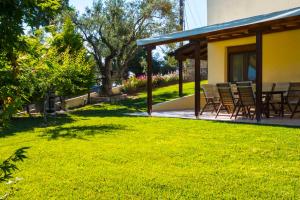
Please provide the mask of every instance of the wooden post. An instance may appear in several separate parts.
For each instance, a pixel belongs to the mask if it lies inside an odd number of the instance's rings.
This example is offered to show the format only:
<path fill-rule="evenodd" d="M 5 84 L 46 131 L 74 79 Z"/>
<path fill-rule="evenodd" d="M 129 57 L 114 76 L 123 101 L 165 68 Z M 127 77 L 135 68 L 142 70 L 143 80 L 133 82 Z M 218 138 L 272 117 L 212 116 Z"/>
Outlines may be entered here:
<path fill-rule="evenodd" d="M 201 106 L 200 99 L 200 84 L 201 80 L 200 71 L 200 64 L 201 66 L 200 59 L 200 42 L 198 41 L 193 41 L 194 46 L 194 50 L 195 66 L 195 114 L 196 118 L 199 118 L 200 110 L 201 109 L 200 104 Z"/>
<path fill-rule="evenodd" d="M 263 55 L 263 36 L 262 31 L 257 31 L 256 34 L 256 118 L 257 122 L 259 122 L 261 121 L 262 111 L 262 77 L 263 69 L 262 71 Z"/>
<path fill-rule="evenodd" d="M 179 97 L 182 97 L 183 95 L 183 61 L 182 59 L 178 59 L 179 69 Z"/>
<path fill-rule="evenodd" d="M 147 55 L 147 109 L 148 115 L 150 115 L 151 117 L 152 109 L 152 50 L 155 49 L 151 46 L 147 46 L 149 47 L 146 47 Z"/>

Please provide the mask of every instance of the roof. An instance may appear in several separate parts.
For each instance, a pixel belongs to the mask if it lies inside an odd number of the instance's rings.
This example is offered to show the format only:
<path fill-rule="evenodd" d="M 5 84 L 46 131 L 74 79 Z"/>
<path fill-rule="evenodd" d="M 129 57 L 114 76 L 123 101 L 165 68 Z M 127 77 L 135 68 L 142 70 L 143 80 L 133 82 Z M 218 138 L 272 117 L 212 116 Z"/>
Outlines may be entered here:
<path fill-rule="evenodd" d="M 195 51 L 193 43 L 189 43 L 181 47 L 170 53 L 169 52 L 169 56 L 175 56 L 176 59 L 179 60 L 193 59 L 194 57 L 194 53 Z M 201 46 L 200 55 L 200 59 L 203 60 L 207 60 L 207 43 L 205 42 L 200 42 L 200 48 Z"/>
<path fill-rule="evenodd" d="M 194 29 L 180 32 L 176 32 L 169 34 L 143 39 L 138 40 L 137 43 L 138 46 L 155 45 L 167 44 L 168 43 L 187 40 L 190 38 L 197 36 L 202 36 L 204 37 L 211 34 L 226 30 L 230 30 L 235 28 L 251 26 L 252 25 L 262 25 L 266 23 L 294 17 L 300 17 L 300 7 L 291 9 L 275 12 L 268 14 L 260 15 L 243 19 L 236 20 L 220 24 L 217 24 Z"/>

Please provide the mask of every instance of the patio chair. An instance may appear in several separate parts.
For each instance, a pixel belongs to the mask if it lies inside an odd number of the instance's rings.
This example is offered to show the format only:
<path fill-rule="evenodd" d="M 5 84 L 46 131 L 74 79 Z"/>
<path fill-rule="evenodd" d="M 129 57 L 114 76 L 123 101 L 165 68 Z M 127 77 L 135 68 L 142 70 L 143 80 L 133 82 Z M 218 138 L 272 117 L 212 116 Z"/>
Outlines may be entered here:
<path fill-rule="evenodd" d="M 255 114 L 256 102 L 255 97 L 252 86 L 250 85 L 251 86 L 247 85 L 249 86 L 239 86 L 237 87 L 240 101 L 240 104 L 238 108 L 237 113 L 237 115 L 242 107 L 243 111 L 244 112 L 246 117 L 250 117 L 248 118 L 254 119 Z"/>
<path fill-rule="evenodd" d="M 203 86 L 202 84 L 202 89 L 203 89 L 206 102 L 206 103 L 203 108 L 200 114 L 201 116 L 205 110 L 210 106 L 213 108 L 212 111 L 213 112 L 217 112 L 218 107 L 220 103 L 219 99 L 220 99 L 218 91 L 216 86 L 212 84 L 204 84 Z"/>
<path fill-rule="evenodd" d="M 237 82 L 236 85 L 239 86 L 252 86 L 253 91 L 255 94 L 256 90 L 256 84 L 254 83 L 251 82 L 253 81 L 245 81 L 241 82 Z"/>
<path fill-rule="evenodd" d="M 287 95 L 287 103 L 288 107 L 290 110 L 292 114 L 291 113 L 291 118 L 293 118 L 295 114 L 300 112 L 300 110 L 297 109 L 300 108 L 300 83 L 290 83 L 289 89 Z"/>
<path fill-rule="evenodd" d="M 245 81 L 241 82 L 238 82 L 236 83 L 237 87 L 242 86 L 252 86 L 252 82 L 250 81 Z"/>
<path fill-rule="evenodd" d="M 277 114 L 280 108 L 281 100 L 281 95 L 279 94 L 275 94 L 273 95 L 272 96 L 272 97 L 270 101 L 270 104 L 272 108 L 275 112 L 275 114 Z M 287 93 L 288 93 L 290 83 L 284 82 L 280 82 L 282 83 L 275 83 L 274 86 L 273 91 L 286 91 L 286 93 L 284 95 L 284 101 L 286 102 Z"/>
<path fill-rule="evenodd" d="M 274 83 L 263 83 L 262 87 L 262 91 L 265 91 L 270 92 L 274 91 L 275 85 Z"/>
<path fill-rule="evenodd" d="M 275 84 L 273 83 L 263 83 L 262 87 L 262 91 L 265 92 L 273 92 L 274 90 Z M 267 106 L 271 105 L 273 111 L 274 110 L 276 114 L 276 110 L 275 107 L 273 107 L 270 103 L 272 99 L 272 96 L 271 95 L 269 96 L 263 94 L 263 102 L 266 102 L 268 97 L 269 99 L 268 98 L 269 102 L 269 105 L 265 105 Z"/>
<path fill-rule="evenodd" d="M 218 83 L 217 86 L 219 92 L 220 100 L 220 104 L 215 118 L 217 118 L 219 116 L 221 109 L 225 109 L 229 115 L 230 113 L 231 115 L 230 119 L 231 118 L 233 117 L 237 108 L 239 104 L 238 99 L 234 98 L 231 87 L 230 83 Z"/>

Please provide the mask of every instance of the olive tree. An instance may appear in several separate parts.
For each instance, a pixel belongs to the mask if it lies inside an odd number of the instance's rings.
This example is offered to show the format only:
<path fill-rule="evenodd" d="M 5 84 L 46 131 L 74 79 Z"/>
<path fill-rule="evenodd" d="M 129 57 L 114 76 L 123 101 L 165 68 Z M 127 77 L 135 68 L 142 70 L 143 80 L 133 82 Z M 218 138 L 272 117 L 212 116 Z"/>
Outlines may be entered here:
<path fill-rule="evenodd" d="M 81 32 L 88 47 L 89 52 L 93 55 L 96 65 L 101 76 L 102 93 L 106 95 L 111 95 L 113 81 L 121 80 L 126 72 L 130 60 L 133 59 L 138 49 L 136 44 L 136 40 L 141 38 L 148 37 L 166 32 L 173 31 L 177 28 L 176 5 L 172 0 L 99 0 L 94 3 L 92 8 L 86 10 L 86 12 L 75 20 L 76 23 Z"/>

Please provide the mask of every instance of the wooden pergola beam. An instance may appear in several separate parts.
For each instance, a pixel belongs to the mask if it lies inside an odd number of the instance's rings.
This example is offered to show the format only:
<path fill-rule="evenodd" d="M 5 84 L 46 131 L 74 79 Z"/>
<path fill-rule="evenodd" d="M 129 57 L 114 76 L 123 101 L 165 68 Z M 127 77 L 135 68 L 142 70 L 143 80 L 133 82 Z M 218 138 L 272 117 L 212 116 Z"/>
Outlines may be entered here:
<path fill-rule="evenodd" d="M 153 88 L 152 81 L 153 68 L 152 63 L 152 52 L 154 48 L 155 50 L 155 46 L 146 46 L 147 56 L 147 112 L 150 117 L 152 113 L 152 100 L 153 100 L 152 96 L 152 92 Z"/>
<path fill-rule="evenodd" d="M 179 74 L 179 97 L 182 97 L 183 95 L 183 60 L 178 60 Z"/>
<path fill-rule="evenodd" d="M 200 54 L 201 50 L 200 41 L 198 40 L 194 41 L 191 41 L 192 45 L 193 43 L 194 49 L 195 67 L 195 107 L 194 105 L 195 111 L 195 115 L 197 119 L 199 118 L 201 107 L 200 96 L 201 82 L 200 69 L 201 65 L 200 60 Z"/>
<path fill-rule="evenodd" d="M 256 118 L 257 122 L 259 122 L 261 121 L 262 111 L 262 84 L 263 80 L 262 76 L 263 70 L 263 32 L 260 30 L 259 29 L 256 33 Z"/>

